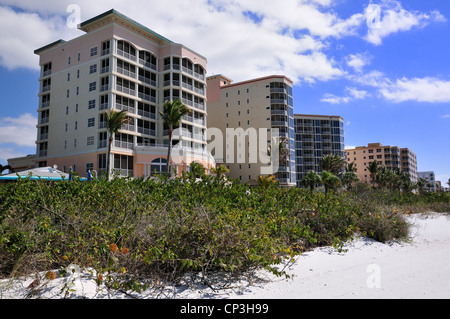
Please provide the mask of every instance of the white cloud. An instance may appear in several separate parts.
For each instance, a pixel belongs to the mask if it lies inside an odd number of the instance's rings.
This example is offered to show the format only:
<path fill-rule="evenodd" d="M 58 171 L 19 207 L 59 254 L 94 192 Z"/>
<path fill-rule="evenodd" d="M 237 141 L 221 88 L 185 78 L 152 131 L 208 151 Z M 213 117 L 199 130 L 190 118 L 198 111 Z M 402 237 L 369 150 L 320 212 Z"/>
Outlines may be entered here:
<path fill-rule="evenodd" d="M 342 97 L 336 96 L 332 94 L 325 94 L 324 98 L 321 99 L 322 102 L 326 102 L 331 104 L 335 104 L 348 103 L 355 100 L 359 100 L 364 99 L 370 95 L 367 91 L 355 89 L 357 88 L 348 87 L 346 88 L 347 94 L 347 95 Z"/>
<path fill-rule="evenodd" d="M 379 45 L 382 43 L 382 39 L 394 33 L 402 31 L 410 31 L 413 27 L 422 28 L 431 22 L 441 22 L 446 21 L 445 17 L 437 11 L 433 11 L 429 13 L 424 13 L 416 11 L 408 11 L 402 8 L 400 2 L 392 0 L 384 0 L 379 4 L 374 4 L 372 3 L 367 6 L 364 12 L 369 30 L 365 39 L 372 44 Z"/>
<path fill-rule="evenodd" d="M 172 0 L 169 6 L 165 1 L 132 0 L 125 2 L 116 0 L 110 1 L 96 1 L 78 0 L 82 22 L 113 8 L 175 42 L 181 43 L 208 58 L 208 70 L 210 74 L 222 73 L 237 81 L 269 74 L 285 74 L 295 82 L 327 81 L 345 75 L 331 56 L 325 55 L 324 50 L 328 44 L 325 39 L 332 37 L 338 38 L 354 34 L 364 19 L 363 14 L 357 14 L 347 19 L 342 19 L 330 8 L 334 1 L 329 0 L 281 0 L 276 2 L 269 0 L 228 1 L 222 0 Z M 66 10 L 71 1 L 2 0 L 2 4 L 22 9 L 18 10 L 0 6 L 0 36 L 4 45 L 0 47 L 0 63 L 9 68 L 25 67 L 36 69 L 38 65 L 38 57 L 33 54 L 33 50 L 61 38 L 68 40 L 83 33 L 78 30 L 67 28 L 66 21 L 71 13 Z M 249 11 L 258 20 L 249 18 Z"/>
<path fill-rule="evenodd" d="M 34 50 L 45 45 L 55 41 L 66 35 L 74 32 L 64 28 L 65 21 L 60 17 L 52 16 L 44 18 L 33 12 L 17 12 L 7 7 L 0 6 L 0 37 L 3 41 L 0 41 L 0 64 L 10 70 L 21 67 L 35 69 L 39 68 L 39 61 L 38 56 L 34 55 Z"/>
<path fill-rule="evenodd" d="M 363 67 L 369 64 L 371 59 L 368 55 L 369 54 L 363 54 L 359 53 L 357 54 L 350 54 L 346 59 L 346 64 L 352 68 L 358 73 L 362 72 Z"/>
<path fill-rule="evenodd" d="M 404 78 L 400 79 L 393 83 L 387 85 L 383 88 L 381 88 L 380 93 L 388 100 L 398 103 L 408 101 L 436 103 L 441 103 L 450 102 L 450 81 L 445 81 L 430 77 L 426 77 L 424 78 L 416 78 L 410 79 Z"/>
<path fill-rule="evenodd" d="M 14 144 L 20 146 L 34 146 L 36 139 L 36 129 L 37 119 L 30 114 L 26 113 L 17 118 L 10 117 L 0 118 L 0 144 Z"/>
<path fill-rule="evenodd" d="M 450 118 L 450 114 L 446 114 L 442 116 L 443 119 L 447 119 Z"/>

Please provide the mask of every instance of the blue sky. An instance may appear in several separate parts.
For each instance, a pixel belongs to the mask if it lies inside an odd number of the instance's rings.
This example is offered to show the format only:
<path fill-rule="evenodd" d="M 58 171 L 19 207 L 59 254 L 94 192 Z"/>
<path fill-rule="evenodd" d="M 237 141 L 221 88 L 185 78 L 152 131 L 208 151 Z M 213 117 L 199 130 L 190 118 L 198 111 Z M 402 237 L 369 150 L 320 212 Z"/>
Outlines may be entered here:
<path fill-rule="evenodd" d="M 264 0 L 228 1 L 220 0 L 166 1 L 142 0 L 76 1 L 35 0 L 0 0 L 0 116 L 0 164 L 5 164 L 7 158 L 32 154 L 35 150 L 38 92 L 38 57 L 32 53 L 35 49 L 59 39 L 69 40 L 83 34 L 69 22 L 80 22 L 113 8 L 170 39 L 191 48 L 207 58 L 209 75 L 222 73 L 236 82 L 272 74 L 284 74 L 294 81 L 294 105 L 296 113 L 338 115 L 344 117 L 346 146 L 360 146 L 375 142 L 409 148 L 417 154 L 419 171 L 435 171 L 438 179 L 445 183 L 450 179 L 450 65 L 450 0 L 284 0 L 274 1 Z"/>

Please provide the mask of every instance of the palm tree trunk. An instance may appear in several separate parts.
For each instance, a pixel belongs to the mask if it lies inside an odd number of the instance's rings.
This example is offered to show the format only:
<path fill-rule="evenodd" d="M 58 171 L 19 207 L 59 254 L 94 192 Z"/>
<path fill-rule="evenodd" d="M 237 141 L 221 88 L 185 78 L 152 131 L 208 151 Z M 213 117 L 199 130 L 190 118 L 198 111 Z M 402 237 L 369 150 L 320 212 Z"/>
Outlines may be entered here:
<path fill-rule="evenodd" d="M 109 180 L 110 176 L 110 171 L 111 161 L 110 156 L 111 158 L 111 150 L 113 139 L 112 134 L 109 139 L 109 142 L 107 156 L 106 162 L 107 166 L 106 170 L 107 172 L 107 180 Z"/>
<path fill-rule="evenodd" d="M 169 140 L 168 151 L 166 167 L 166 174 L 167 172 L 170 178 L 172 176 L 170 168 L 170 159 L 171 153 L 172 141 L 172 137 L 173 131 L 170 127 L 169 130 Z"/>

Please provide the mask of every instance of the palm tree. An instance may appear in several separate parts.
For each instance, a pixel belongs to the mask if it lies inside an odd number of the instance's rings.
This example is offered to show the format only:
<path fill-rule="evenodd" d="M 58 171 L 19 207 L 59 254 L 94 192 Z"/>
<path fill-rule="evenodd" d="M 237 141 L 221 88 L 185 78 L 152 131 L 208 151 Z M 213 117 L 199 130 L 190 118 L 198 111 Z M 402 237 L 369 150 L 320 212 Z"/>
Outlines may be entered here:
<path fill-rule="evenodd" d="M 257 182 L 258 186 L 265 190 L 266 189 L 270 187 L 270 185 L 276 182 L 276 179 L 274 175 L 267 175 L 265 176 L 258 176 Z"/>
<path fill-rule="evenodd" d="M 322 183 L 322 178 L 317 172 L 313 171 L 309 171 L 303 179 L 302 182 L 303 185 L 309 187 L 312 193 L 316 185 L 321 185 Z"/>
<path fill-rule="evenodd" d="M 351 189 L 353 184 L 353 182 L 357 182 L 359 180 L 355 171 L 351 170 L 348 171 L 343 174 L 343 184 L 346 185 L 347 189 Z"/>
<path fill-rule="evenodd" d="M 168 153 L 167 157 L 166 170 L 170 176 L 172 175 L 170 169 L 169 170 L 171 152 L 172 150 L 172 139 L 174 128 L 178 127 L 183 117 L 184 116 L 192 113 L 192 111 L 178 99 L 173 100 L 172 102 L 168 101 L 164 104 L 164 112 L 159 112 L 165 124 L 168 128 L 169 138 Z"/>
<path fill-rule="evenodd" d="M 228 173 L 229 172 L 229 168 L 228 170 L 225 165 L 221 165 L 214 168 L 212 168 L 212 173 L 215 174 L 216 174 L 216 178 L 219 182 L 224 176 L 224 175 Z"/>
<path fill-rule="evenodd" d="M 279 162 L 281 167 L 286 167 L 289 162 L 290 154 L 289 139 L 286 137 L 280 137 L 278 145 L 279 151 Z"/>
<path fill-rule="evenodd" d="M 349 162 L 351 163 L 347 163 L 345 169 L 348 172 L 357 172 L 357 169 L 355 165 L 355 162 Z"/>
<path fill-rule="evenodd" d="M 332 173 L 327 171 L 323 171 L 321 176 L 323 183 L 325 187 L 325 194 L 327 194 L 331 188 L 331 190 L 336 190 L 336 188 L 340 185 L 341 181 L 340 180 L 337 176 Z"/>
<path fill-rule="evenodd" d="M 121 110 L 120 112 L 112 111 L 106 111 L 106 125 L 107 131 L 109 135 L 109 140 L 107 158 L 107 177 L 109 180 L 110 172 L 110 165 L 111 149 L 114 136 L 121 128 L 123 124 L 129 121 L 126 116 L 127 110 Z"/>
<path fill-rule="evenodd" d="M 336 175 L 338 175 L 344 167 L 345 161 L 343 158 L 336 154 L 332 155 L 327 155 L 323 157 L 320 165 L 323 171 L 327 171 L 332 173 Z"/>
<path fill-rule="evenodd" d="M 369 163 L 368 169 L 369 169 L 371 180 L 372 186 L 373 188 L 376 180 L 376 176 L 379 166 L 378 162 L 375 159 L 373 162 Z"/>

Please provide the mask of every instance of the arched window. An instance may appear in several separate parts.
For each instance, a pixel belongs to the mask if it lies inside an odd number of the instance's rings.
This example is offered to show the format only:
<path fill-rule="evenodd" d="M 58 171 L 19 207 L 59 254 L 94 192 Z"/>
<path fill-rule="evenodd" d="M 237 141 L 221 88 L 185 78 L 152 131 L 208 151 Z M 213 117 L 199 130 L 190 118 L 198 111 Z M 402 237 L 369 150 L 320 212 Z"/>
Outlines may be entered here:
<path fill-rule="evenodd" d="M 136 61 L 136 49 L 128 42 L 121 40 L 119 40 L 118 43 L 117 53 L 122 56 L 131 60 Z"/>
<path fill-rule="evenodd" d="M 147 51 L 140 51 L 139 54 L 139 63 L 143 64 L 145 66 L 154 70 L 157 70 L 157 58 L 151 53 Z"/>
<path fill-rule="evenodd" d="M 151 167 L 150 176 L 153 176 L 161 174 L 166 172 L 166 166 L 167 160 L 163 158 L 157 158 L 151 162 Z"/>

